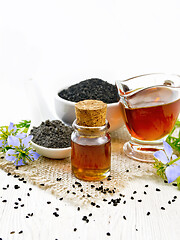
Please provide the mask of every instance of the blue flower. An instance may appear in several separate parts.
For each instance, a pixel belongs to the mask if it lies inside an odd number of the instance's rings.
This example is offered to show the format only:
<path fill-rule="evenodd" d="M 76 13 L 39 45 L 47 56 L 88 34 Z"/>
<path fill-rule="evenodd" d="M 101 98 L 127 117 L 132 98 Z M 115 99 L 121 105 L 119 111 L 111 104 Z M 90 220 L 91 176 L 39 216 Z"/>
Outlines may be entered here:
<path fill-rule="evenodd" d="M 7 140 L 8 136 L 12 135 L 16 135 L 17 131 L 17 128 L 14 123 L 10 122 L 9 126 L 1 127 L 0 130 L 0 148 L 5 148 L 7 145 Z"/>
<path fill-rule="evenodd" d="M 33 136 L 32 135 L 26 136 L 26 133 L 24 138 L 20 138 L 23 136 L 21 135 L 19 139 L 17 136 L 8 136 L 7 142 L 9 147 L 11 148 L 6 153 L 6 160 L 10 161 L 14 163 L 14 165 L 18 166 L 25 165 L 29 159 L 30 160 L 33 161 L 37 159 L 40 155 L 34 151 L 30 148 L 30 140 L 31 140 Z"/>
<path fill-rule="evenodd" d="M 168 143 L 164 141 L 163 143 L 164 147 L 164 150 L 161 150 L 154 153 L 154 157 L 160 161 L 164 164 L 166 165 L 165 173 L 168 180 L 168 183 L 170 183 L 176 180 L 180 175 L 180 161 L 177 156 L 173 154 L 173 151 L 171 147 Z M 176 159 L 177 159 L 177 161 L 173 161 Z"/>

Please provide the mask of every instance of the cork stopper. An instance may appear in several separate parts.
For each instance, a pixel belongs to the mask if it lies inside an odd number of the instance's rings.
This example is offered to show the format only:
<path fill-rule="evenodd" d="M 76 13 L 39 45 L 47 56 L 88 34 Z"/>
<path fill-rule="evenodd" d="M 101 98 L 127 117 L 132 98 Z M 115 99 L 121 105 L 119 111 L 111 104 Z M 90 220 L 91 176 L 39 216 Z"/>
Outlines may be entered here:
<path fill-rule="evenodd" d="M 83 100 L 85 101 L 81 101 L 75 104 L 76 120 L 78 125 L 83 126 L 93 127 L 97 127 L 105 125 L 106 118 L 107 104 L 101 101 L 97 100 Z"/>

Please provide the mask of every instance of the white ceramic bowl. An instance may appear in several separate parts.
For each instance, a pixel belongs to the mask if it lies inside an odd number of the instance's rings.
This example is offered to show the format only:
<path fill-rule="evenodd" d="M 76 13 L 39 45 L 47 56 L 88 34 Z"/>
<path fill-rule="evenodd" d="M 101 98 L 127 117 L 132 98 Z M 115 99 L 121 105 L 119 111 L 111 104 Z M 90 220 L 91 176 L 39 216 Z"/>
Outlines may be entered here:
<path fill-rule="evenodd" d="M 58 96 L 58 93 L 64 89 L 66 89 L 64 88 L 62 89 L 61 89 L 56 93 L 54 101 L 55 101 L 55 110 L 57 115 L 65 124 L 72 125 L 72 124 L 75 119 L 75 102 L 72 102 L 64 99 Z M 107 104 L 107 120 L 109 121 L 110 125 L 110 132 L 116 130 L 121 127 L 124 123 L 122 115 L 122 110 L 118 102 L 116 103 Z"/>
<path fill-rule="evenodd" d="M 43 156 L 54 159 L 63 159 L 69 157 L 71 154 L 71 147 L 65 148 L 47 148 L 34 143 L 34 142 L 31 141 L 32 148 L 33 147 L 36 151 L 36 152 Z"/>

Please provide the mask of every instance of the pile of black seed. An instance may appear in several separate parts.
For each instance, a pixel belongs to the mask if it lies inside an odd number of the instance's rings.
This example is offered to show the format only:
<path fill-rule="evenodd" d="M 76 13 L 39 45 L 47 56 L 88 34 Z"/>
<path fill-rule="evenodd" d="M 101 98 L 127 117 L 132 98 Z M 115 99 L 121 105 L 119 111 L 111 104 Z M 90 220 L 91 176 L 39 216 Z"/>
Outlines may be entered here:
<path fill-rule="evenodd" d="M 66 89 L 65 89 L 58 93 L 58 96 L 66 100 L 68 100 L 74 102 L 78 102 L 84 100 L 90 99 L 95 100 L 100 100 L 108 104 L 109 103 L 113 103 L 118 102 L 119 98 L 118 96 L 118 92 L 116 86 L 109 83 L 103 80 L 96 78 L 91 78 L 93 79 L 88 79 L 80 82 L 77 84 L 73 85 Z"/>
<path fill-rule="evenodd" d="M 31 135 L 33 135 L 33 137 L 32 141 L 37 144 L 44 147 L 51 148 L 63 148 L 70 147 L 71 143 L 71 138 L 72 128 L 63 124 L 60 120 L 54 120 L 52 121 L 48 120 L 46 121 L 41 123 L 41 125 L 37 127 L 33 127 L 33 128 L 31 131 Z"/>

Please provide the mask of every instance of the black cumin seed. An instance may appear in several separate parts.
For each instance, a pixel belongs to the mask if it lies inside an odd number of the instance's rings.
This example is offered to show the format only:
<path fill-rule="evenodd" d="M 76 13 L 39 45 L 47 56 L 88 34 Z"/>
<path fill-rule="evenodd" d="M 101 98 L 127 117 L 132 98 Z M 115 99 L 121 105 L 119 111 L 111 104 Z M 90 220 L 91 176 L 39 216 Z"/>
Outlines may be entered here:
<path fill-rule="evenodd" d="M 173 186 L 177 186 L 177 183 L 172 183 Z"/>
<path fill-rule="evenodd" d="M 101 184 L 103 184 L 103 181 L 100 181 Z"/>
<path fill-rule="evenodd" d="M 72 192 L 72 194 L 76 195 L 76 192 Z"/>
<path fill-rule="evenodd" d="M 100 206 L 98 205 L 96 205 L 96 208 L 100 208 Z"/>
<path fill-rule="evenodd" d="M 15 205 L 18 205 L 20 203 L 16 202 L 15 201 Z"/>
<path fill-rule="evenodd" d="M 147 194 L 145 190 L 144 192 L 145 196 Z"/>
<path fill-rule="evenodd" d="M 131 197 L 131 200 L 134 200 L 134 197 Z"/>
<path fill-rule="evenodd" d="M 126 171 L 127 172 L 129 172 L 128 168 Z"/>
<path fill-rule="evenodd" d="M 126 220 L 126 216 L 123 216 L 123 219 Z"/>
<path fill-rule="evenodd" d="M 16 189 L 19 189 L 21 187 L 17 185 L 14 185 L 15 190 Z"/>
<path fill-rule="evenodd" d="M 163 207 L 161 207 L 161 210 L 165 210 L 165 208 Z"/>
<path fill-rule="evenodd" d="M 112 178 L 107 178 L 107 181 L 110 181 L 111 179 Z"/>
<path fill-rule="evenodd" d="M 24 233 L 23 232 L 22 229 L 19 233 L 20 234 Z"/>
<path fill-rule="evenodd" d="M 138 191 L 134 191 L 133 194 L 136 194 L 137 192 Z"/>
<path fill-rule="evenodd" d="M 87 220 L 87 216 L 83 216 L 82 220 L 85 221 Z"/>
<path fill-rule="evenodd" d="M 75 188 L 75 185 L 73 183 L 72 187 Z"/>
<path fill-rule="evenodd" d="M 21 204 L 23 205 L 19 205 L 22 207 L 24 207 L 24 204 Z"/>
<path fill-rule="evenodd" d="M 142 166 L 138 165 L 138 169 L 139 168 Z"/>
<path fill-rule="evenodd" d="M 50 200 L 49 202 L 48 200 L 47 204 L 51 204 Z"/>
<path fill-rule="evenodd" d="M 146 189 L 148 186 L 149 185 L 145 185 Z"/>
<path fill-rule="evenodd" d="M 14 178 L 19 178 L 19 175 L 14 175 Z"/>
<path fill-rule="evenodd" d="M 177 196 L 174 196 L 174 199 L 177 199 Z"/>
<path fill-rule="evenodd" d="M 61 181 L 62 178 L 58 178 L 55 180 L 60 181 Z"/>
<path fill-rule="evenodd" d="M 63 199 L 63 197 L 59 198 L 60 201 L 64 200 Z"/>
<path fill-rule="evenodd" d="M 91 195 L 87 194 L 87 197 L 91 197 Z"/>
<path fill-rule="evenodd" d="M 108 236 L 112 235 L 108 232 L 105 234 Z"/>
<path fill-rule="evenodd" d="M 26 184 L 27 182 L 28 181 L 24 181 L 22 182 Z"/>
<path fill-rule="evenodd" d="M 6 190 L 8 189 L 4 187 L 1 189 Z"/>
<path fill-rule="evenodd" d="M 24 178 L 20 178 L 17 180 L 22 181 L 24 180 Z"/>
<path fill-rule="evenodd" d="M 27 196 L 30 196 L 30 193 L 27 193 Z"/>
<path fill-rule="evenodd" d="M 77 211 L 80 211 L 80 207 L 79 208 L 78 206 Z"/>
<path fill-rule="evenodd" d="M 7 200 L 2 200 L 2 202 L 7 202 Z"/>
<path fill-rule="evenodd" d="M 168 181 L 166 180 L 164 180 L 164 183 L 168 183 Z"/>
<path fill-rule="evenodd" d="M 138 229 L 135 230 L 138 231 Z"/>
<path fill-rule="evenodd" d="M 139 198 L 138 202 L 142 202 L 141 198 L 140 200 Z"/>
<path fill-rule="evenodd" d="M 7 188 L 9 188 L 9 184 L 7 184 Z"/>
<path fill-rule="evenodd" d="M 93 206 L 97 205 L 93 202 L 91 202 L 91 205 Z"/>
<path fill-rule="evenodd" d="M 18 170 L 18 166 L 16 166 L 17 171 Z"/>
<path fill-rule="evenodd" d="M 168 201 L 168 204 L 171 204 L 171 201 Z"/>
<path fill-rule="evenodd" d="M 147 216 L 151 215 L 150 214 L 150 212 L 147 212 Z"/>
<path fill-rule="evenodd" d="M 29 188 L 29 191 L 32 191 L 32 188 Z"/>
<path fill-rule="evenodd" d="M 83 189 L 80 189 L 80 192 L 83 192 Z"/>
<path fill-rule="evenodd" d="M 126 201 L 124 201 L 123 204 L 126 204 Z"/>
<path fill-rule="evenodd" d="M 59 214 L 56 212 L 55 212 L 53 214 L 55 217 L 59 217 Z"/>
<path fill-rule="evenodd" d="M 89 219 L 87 219 L 86 222 L 87 224 L 89 221 Z"/>
<path fill-rule="evenodd" d="M 67 190 L 67 194 L 68 193 L 71 191 Z"/>
<path fill-rule="evenodd" d="M 1 156 L 1 159 L 5 158 L 3 157 L 5 156 Z"/>
<path fill-rule="evenodd" d="M 158 188 L 156 188 L 156 191 L 162 191 Z"/>
<path fill-rule="evenodd" d="M 21 201 L 21 198 L 18 198 L 19 201 Z"/>
<path fill-rule="evenodd" d="M 92 185 L 91 184 L 91 188 L 94 188 L 96 186 Z"/>
<path fill-rule="evenodd" d="M 12 173 L 7 173 L 7 176 L 10 176 L 11 174 Z"/>
<path fill-rule="evenodd" d="M 44 186 L 46 185 L 42 183 L 39 185 Z"/>
<path fill-rule="evenodd" d="M 55 208 L 56 211 L 59 211 L 59 208 Z"/>
<path fill-rule="evenodd" d="M 172 202 L 175 202 L 175 199 L 172 199 Z"/>
<path fill-rule="evenodd" d="M 107 201 L 107 199 L 103 199 L 103 201 Z"/>
<path fill-rule="evenodd" d="M 74 228 L 74 231 L 77 231 L 77 228 Z"/>
<path fill-rule="evenodd" d="M 26 218 L 29 218 L 29 216 L 26 216 Z"/>
<path fill-rule="evenodd" d="M 92 213 L 90 213 L 89 215 L 91 218 L 92 214 Z"/>
<path fill-rule="evenodd" d="M 14 209 L 18 209 L 18 206 L 15 206 Z"/>

